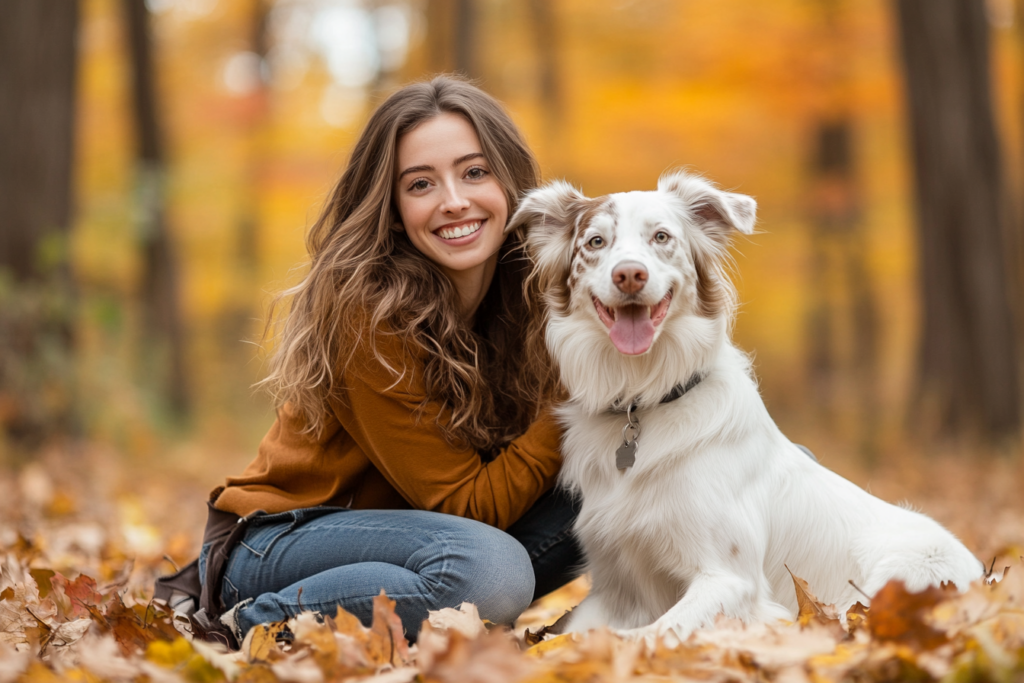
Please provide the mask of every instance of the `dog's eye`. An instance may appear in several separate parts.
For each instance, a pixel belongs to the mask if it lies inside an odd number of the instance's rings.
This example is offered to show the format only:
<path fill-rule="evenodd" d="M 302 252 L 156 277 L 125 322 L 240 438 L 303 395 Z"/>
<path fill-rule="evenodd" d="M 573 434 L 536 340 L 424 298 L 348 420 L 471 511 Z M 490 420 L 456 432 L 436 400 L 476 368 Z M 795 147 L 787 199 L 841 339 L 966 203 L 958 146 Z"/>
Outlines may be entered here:
<path fill-rule="evenodd" d="M 660 231 L 655 234 L 654 239 L 656 242 L 664 244 L 668 241 L 670 236 L 666 231 Z"/>
<path fill-rule="evenodd" d="M 594 236 L 587 243 L 590 248 L 596 249 L 601 248 L 604 244 L 604 239 L 600 236 Z"/>

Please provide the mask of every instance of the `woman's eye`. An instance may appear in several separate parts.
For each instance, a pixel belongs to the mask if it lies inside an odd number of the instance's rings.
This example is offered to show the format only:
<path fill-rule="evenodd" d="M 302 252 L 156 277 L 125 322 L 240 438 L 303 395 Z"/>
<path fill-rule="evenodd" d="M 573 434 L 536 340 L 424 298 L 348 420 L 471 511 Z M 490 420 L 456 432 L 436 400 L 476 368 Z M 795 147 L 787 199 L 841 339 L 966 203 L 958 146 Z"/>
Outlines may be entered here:
<path fill-rule="evenodd" d="M 473 167 L 467 171 L 467 176 L 471 179 L 480 179 L 484 177 L 487 173 L 487 171 L 480 167 Z"/>
<path fill-rule="evenodd" d="M 604 244 L 604 239 L 600 236 L 593 236 L 588 242 L 588 247 L 596 249 L 602 247 Z"/>
<path fill-rule="evenodd" d="M 429 185 L 425 179 L 418 179 L 410 185 L 409 189 L 413 191 L 417 191 L 426 189 Z"/>
<path fill-rule="evenodd" d="M 660 231 L 655 234 L 654 238 L 656 242 L 661 243 L 665 243 L 669 240 L 669 236 L 667 232 L 663 231 Z"/>

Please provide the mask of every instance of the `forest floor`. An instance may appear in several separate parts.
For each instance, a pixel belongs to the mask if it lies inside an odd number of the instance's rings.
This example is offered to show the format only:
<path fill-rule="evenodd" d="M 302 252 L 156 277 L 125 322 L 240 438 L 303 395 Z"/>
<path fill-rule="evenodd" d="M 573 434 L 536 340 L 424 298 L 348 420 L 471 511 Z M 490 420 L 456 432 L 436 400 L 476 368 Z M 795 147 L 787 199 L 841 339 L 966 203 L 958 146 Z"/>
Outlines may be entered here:
<path fill-rule="evenodd" d="M 254 631 L 240 653 L 228 653 L 181 636 L 169 615 L 150 602 L 154 578 L 190 561 L 198 551 L 206 494 L 225 474 L 245 465 L 244 456 L 224 456 L 202 446 L 187 446 L 156 459 L 131 460 L 106 446 L 80 445 L 73 448 L 53 446 L 19 468 L 0 469 L 0 683 L 67 680 L 213 683 L 217 681 L 320 683 L 363 680 L 387 683 L 414 681 L 632 681 L 661 680 L 762 681 L 1024 681 L 1024 458 L 1020 452 L 991 457 L 952 448 L 926 455 L 907 448 L 891 449 L 868 468 L 852 457 L 821 457 L 823 463 L 888 501 L 905 501 L 946 525 L 995 572 L 964 595 L 936 589 L 912 596 L 893 583 L 876 596 L 870 608 L 849 613 L 845 629 L 833 611 L 813 598 L 814 586 L 793 586 L 802 598 L 802 615 L 796 623 L 747 626 L 725 620 L 683 642 L 636 643 L 602 631 L 582 637 L 538 633 L 586 596 L 586 577 L 536 602 L 511 630 L 484 627 L 471 606 L 434 613 L 415 645 L 407 646 L 388 598 L 378 598 L 374 624 L 368 630 L 342 611 L 321 622 L 309 615 Z"/>

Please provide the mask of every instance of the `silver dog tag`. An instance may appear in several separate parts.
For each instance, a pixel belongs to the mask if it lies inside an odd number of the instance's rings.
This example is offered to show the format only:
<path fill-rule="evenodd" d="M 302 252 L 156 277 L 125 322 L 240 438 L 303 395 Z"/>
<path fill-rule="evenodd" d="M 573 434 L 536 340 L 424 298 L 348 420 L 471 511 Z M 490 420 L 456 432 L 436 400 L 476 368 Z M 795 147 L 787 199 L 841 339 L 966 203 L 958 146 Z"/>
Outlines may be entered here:
<path fill-rule="evenodd" d="M 616 469 L 623 470 L 631 467 L 635 464 L 637 447 L 637 440 L 629 442 L 624 442 L 616 451 Z"/>

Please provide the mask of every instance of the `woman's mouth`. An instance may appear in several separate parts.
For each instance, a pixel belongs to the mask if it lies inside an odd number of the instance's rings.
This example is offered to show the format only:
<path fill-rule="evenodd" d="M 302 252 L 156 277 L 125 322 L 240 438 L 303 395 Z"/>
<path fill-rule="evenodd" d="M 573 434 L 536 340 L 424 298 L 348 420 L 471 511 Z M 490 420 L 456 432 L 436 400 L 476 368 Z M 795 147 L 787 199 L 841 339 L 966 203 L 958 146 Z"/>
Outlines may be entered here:
<path fill-rule="evenodd" d="M 484 221 L 478 220 L 455 226 L 444 226 L 433 232 L 444 240 L 454 240 L 468 236 L 480 230 Z"/>

